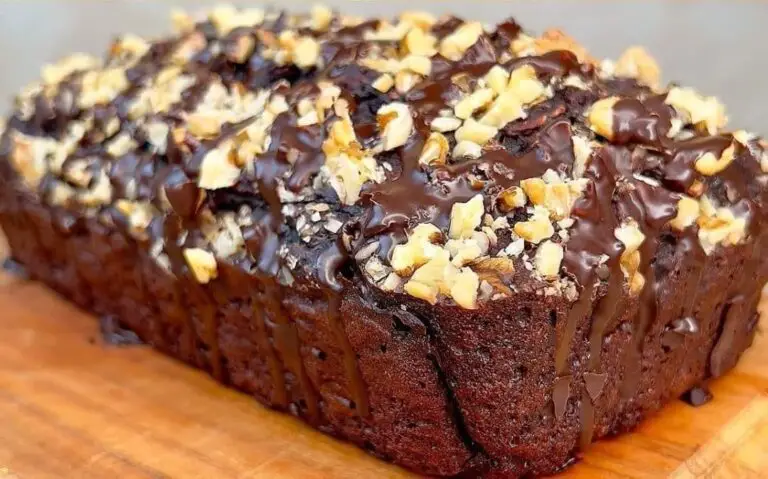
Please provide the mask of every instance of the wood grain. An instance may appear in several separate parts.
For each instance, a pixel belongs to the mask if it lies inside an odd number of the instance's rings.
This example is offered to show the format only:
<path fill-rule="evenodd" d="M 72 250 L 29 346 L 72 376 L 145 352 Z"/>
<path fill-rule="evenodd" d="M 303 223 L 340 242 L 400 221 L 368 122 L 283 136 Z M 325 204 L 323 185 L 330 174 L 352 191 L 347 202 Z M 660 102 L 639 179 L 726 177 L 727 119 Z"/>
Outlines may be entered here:
<path fill-rule="evenodd" d="M 95 321 L 42 286 L 0 272 L 0 478 L 260 478 L 409 478 L 411 474 L 379 461 L 354 448 L 309 429 L 288 416 L 269 411 L 247 397 L 219 386 L 205 375 L 143 347 L 117 348 L 101 345 Z M 735 478 L 768 477 L 768 339 L 759 331 L 755 344 L 732 373 L 711 385 L 715 400 L 697 409 L 677 401 L 640 426 L 635 433 L 595 444 L 580 463 L 561 476 L 568 478 Z"/>

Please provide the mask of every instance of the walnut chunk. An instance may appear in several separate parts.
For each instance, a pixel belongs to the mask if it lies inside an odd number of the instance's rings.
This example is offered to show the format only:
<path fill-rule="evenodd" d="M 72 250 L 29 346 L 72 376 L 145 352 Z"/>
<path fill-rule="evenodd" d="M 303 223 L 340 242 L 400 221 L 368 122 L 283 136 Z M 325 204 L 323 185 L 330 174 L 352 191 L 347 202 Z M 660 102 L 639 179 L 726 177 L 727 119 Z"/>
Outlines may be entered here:
<path fill-rule="evenodd" d="M 432 132 L 428 138 L 419 158 L 419 164 L 434 166 L 437 165 L 445 165 L 448 152 L 450 146 L 448 141 L 442 133 Z"/>
<path fill-rule="evenodd" d="M 619 77 L 631 78 L 635 78 L 641 83 L 654 88 L 658 87 L 660 79 L 660 69 L 657 63 L 644 48 L 636 46 L 627 49 L 619 58 L 614 67 L 614 74 Z"/>
<path fill-rule="evenodd" d="M 481 22 L 465 22 L 450 34 L 442 39 L 439 46 L 439 51 L 441 55 L 453 61 L 459 60 L 470 47 L 475 44 L 483 32 L 483 28 Z"/>
<path fill-rule="evenodd" d="M 373 88 L 383 93 L 389 92 L 394 85 L 394 80 L 392 76 L 388 73 L 384 73 L 377 78 L 372 84 Z"/>
<path fill-rule="evenodd" d="M 124 155 L 129 152 L 134 150 L 138 145 L 127 132 L 122 132 L 108 143 L 106 147 L 107 152 L 114 157 L 118 157 Z"/>
<path fill-rule="evenodd" d="M 201 138 L 214 138 L 220 133 L 222 124 L 227 120 L 220 112 L 213 110 L 199 110 L 186 115 L 187 128 L 190 133 L 196 137 Z"/>
<path fill-rule="evenodd" d="M 582 178 L 587 167 L 592 153 L 592 147 L 590 144 L 588 139 L 580 136 L 573 136 L 572 139 L 574 156 L 575 160 L 573 168 L 573 177 L 576 179 Z"/>
<path fill-rule="evenodd" d="M 420 28 L 412 28 L 406 35 L 403 41 L 403 45 L 406 51 L 412 54 L 430 57 L 437 53 L 436 46 L 437 40 L 435 36 Z"/>
<path fill-rule="evenodd" d="M 412 133 L 413 129 L 413 120 L 409 106 L 407 104 L 399 102 L 393 102 L 379 108 L 377 112 L 377 119 L 382 130 L 383 147 L 385 152 L 399 147 L 405 144 Z"/>
<path fill-rule="evenodd" d="M 479 284 L 479 277 L 469 268 L 460 269 L 449 262 L 449 253 L 445 250 L 441 250 L 425 264 L 416 270 L 409 280 L 404 286 L 404 290 L 410 295 L 424 300 L 434 305 L 440 293 L 452 297 L 458 306 L 468 309 L 476 309 Z"/>
<path fill-rule="evenodd" d="M 212 253 L 200 248 L 184 248 L 183 255 L 186 262 L 193 276 L 198 283 L 202 284 L 206 284 L 217 277 L 218 273 L 216 259 Z"/>
<path fill-rule="evenodd" d="M 638 271 L 640 260 L 640 253 L 639 249 L 645 239 L 645 236 L 634 219 L 630 219 L 614 230 L 614 235 L 625 247 L 620 259 L 620 266 L 625 276 L 628 280 L 631 294 L 638 294 L 644 285 L 645 281 L 642 275 Z"/>
<path fill-rule="evenodd" d="M 697 220 L 699 228 L 699 240 L 702 247 L 707 255 L 711 254 L 715 249 L 717 245 L 722 244 L 727 246 L 738 244 L 746 235 L 747 220 L 744 218 L 737 217 L 732 210 L 726 207 L 722 207 L 716 208 L 712 202 L 708 197 L 704 196 L 700 200 L 700 215 Z"/>
<path fill-rule="evenodd" d="M 462 120 L 458 118 L 454 117 L 436 117 L 431 121 L 430 125 L 432 130 L 438 132 L 445 133 L 457 130 L 462 124 Z"/>
<path fill-rule="evenodd" d="M 670 221 L 670 225 L 675 229 L 681 231 L 695 223 L 700 213 L 700 209 L 699 202 L 687 196 L 683 196 L 677 203 L 677 214 L 675 218 Z"/>
<path fill-rule="evenodd" d="M 502 191 L 497 198 L 497 203 L 501 211 L 508 212 L 514 209 L 524 207 L 527 202 L 527 196 L 522 188 L 513 186 Z"/>
<path fill-rule="evenodd" d="M 486 144 L 498 133 L 498 129 L 493 126 L 483 124 L 473 119 L 467 119 L 464 123 L 456 132 L 455 135 L 457 142 L 469 141 L 481 146 Z"/>
<path fill-rule="evenodd" d="M 700 95 L 694 90 L 690 88 L 674 87 L 668 92 L 665 102 L 673 107 L 681 114 L 692 124 L 705 130 L 711 135 L 716 134 L 727 123 L 727 119 L 723 105 L 714 97 L 704 97 Z"/>
<path fill-rule="evenodd" d="M 206 153 L 201 162 L 198 184 L 198 187 L 211 190 L 229 187 L 237 183 L 241 173 L 241 169 L 236 163 L 232 141 L 225 142 Z"/>
<path fill-rule="evenodd" d="M 265 15 L 265 11 L 255 8 L 251 8 L 240 10 L 231 5 L 220 5 L 212 10 L 209 15 L 210 20 L 219 35 L 223 37 L 237 28 L 244 27 L 252 27 L 260 24 L 264 21 Z"/>
<path fill-rule="evenodd" d="M 536 72 L 532 66 L 528 65 L 524 65 L 511 72 L 509 81 L 507 87 L 507 91 L 511 92 L 522 104 L 527 105 L 535 103 L 546 95 L 546 86 L 538 80 Z"/>
<path fill-rule="evenodd" d="M 452 206 L 450 218 L 449 237 L 453 239 L 467 238 L 471 237 L 475 230 L 480 226 L 484 212 L 484 204 L 482 194 L 478 194 L 465 203 L 456 203 Z"/>
<path fill-rule="evenodd" d="M 456 145 L 453 150 L 452 155 L 455 159 L 464 157 L 469 158 L 479 158 L 482 154 L 482 146 L 478 144 L 471 141 L 459 141 Z"/>
<path fill-rule="evenodd" d="M 181 34 L 188 33 L 195 29 L 195 23 L 191 16 L 184 11 L 180 9 L 175 8 L 171 10 L 170 15 L 171 22 L 174 32 Z"/>
<path fill-rule="evenodd" d="M 735 157 L 735 144 L 732 144 L 723 151 L 722 155 L 718 158 L 711 152 L 707 152 L 697 159 L 695 163 L 695 169 L 700 173 L 707 176 L 711 176 L 721 172 L 729 166 L 733 161 Z"/>
<path fill-rule="evenodd" d="M 456 304 L 465 309 L 476 309 L 479 285 L 479 276 L 469 268 L 462 268 L 452 279 L 450 294 Z"/>
<path fill-rule="evenodd" d="M 314 4 L 311 9 L 311 21 L 310 25 L 313 30 L 320 32 L 324 32 L 328 30 L 333 19 L 333 11 L 325 5 Z"/>
<path fill-rule="evenodd" d="M 614 113 L 613 106 L 619 101 L 618 97 L 613 96 L 599 100 L 591 106 L 587 113 L 587 119 L 590 127 L 593 131 L 609 140 L 613 139 L 614 133 L 614 121 L 613 117 Z"/>
<path fill-rule="evenodd" d="M 303 36 L 297 41 L 292 52 L 294 64 L 300 68 L 306 69 L 316 65 L 320 57 L 320 45 L 313 37 Z"/>
<path fill-rule="evenodd" d="M 128 88 L 129 83 L 124 70 L 121 68 L 109 68 L 104 70 L 89 71 L 82 77 L 81 84 L 81 92 L 77 100 L 78 106 L 83 109 L 87 109 L 95 105 L 107 103 L 113 100 L 123 91 Z"/>
<path fill-rule="evenodd" d="M 459 101 L 454 108 L 454 113 L 456 117 L 465 120 L 470 118 L 474 113 L 476 111 L 483 108 L 487 105 L 491 103 L 495 95 L 493 90 L 490 88 L 483 88 L 476 90 Z"/>
<path fill-rule="evenodd" d="M 46 162 L 47 156 L 54 152 L 57 147 L 55 140 L 26 136 L 14 131 L 12 137 L 13 145 L 13 149 L 10 156 L 10 162 L 14 168 L 29 187 L 36 189 L 48 169 Z"/>
<path fill-rule="evenodd" d="M 442 233 L 436 226 L 426 223 L 417 225 L 411 233 L 406 243 L 394 247 L 391 261 L 391 265 L 397 273 L 404 276 L 410 274 L 414 268 L 417 268 L 424 264 L 436 254 L 441 248 L 438 244 L 442 238 Z"/>
<path fill-rule="evenodd" d="M 46 65 L 42 68 L 41 74 L 43 82 L 48 85 L 52 85 L 57 84 L 73 73 L 80 71 L 86 71 L 100 67 L 101 62 L 97 57 L 81 53 L 77 53 L 66 57 L 52 64 Z"/>
<path fill-rule="evenodd" d="M 540 206 L 535 206 L 533 215 L 526 221 L 516 223 L 513 228 L 515 233 L 526 241 L 532 243 L 537 244 L 546 239 L 551 238 L 555 231 L 553 226 L 549 219 L 549 210 Z"/>
<path fill-rule="evenodd" d="M 536 270 L 544 279 L 554 279 L 559 277 L 560 268 L 564 255 L 564 251 L 562 246 L 549 240 L 545 240 L 537 249 L 534 262 Z"/>
<path fill-rule="evenodd" d="M 497 128 L 502 128 L 507 124 L 518 119 L 525 117 L 525 113 L 520 98 L 512 91 L 504 91 L 496 98 L 480 120 L 480 124 L 491 126 Z"/>
<path fill-rule="evenodd" d="M 509 72 L 499 65 L 495 65 L 485 74 L 484 78 L 489 87 L 498 95 L 506 91 L 509 81 L 510 76 Z"/>

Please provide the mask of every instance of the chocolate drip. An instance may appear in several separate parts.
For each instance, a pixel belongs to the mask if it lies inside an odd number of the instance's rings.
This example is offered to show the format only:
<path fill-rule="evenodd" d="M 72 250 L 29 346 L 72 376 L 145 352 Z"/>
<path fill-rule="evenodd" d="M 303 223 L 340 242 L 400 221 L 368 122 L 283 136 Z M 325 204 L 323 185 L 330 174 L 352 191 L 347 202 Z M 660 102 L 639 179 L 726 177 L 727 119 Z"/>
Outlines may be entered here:
<path fill-rule="evenodd" d="M 328 301 L 328 317 L 337 342 L 342 350 L 346 377 L 353 395 L 355 407 L 361 417 L 369 417 L 370 411 L 367 391 L 358 366 L 357 357 L 344 328 L 341 311 L 342 307 L 342 294 L 344 287 L 338 277 L 340 268 L 347 263 L 350 259 L 339 236 L 339 240 L 335 242 L 318 257 L 320 282 L 326 286 L 326 294 Z"/>

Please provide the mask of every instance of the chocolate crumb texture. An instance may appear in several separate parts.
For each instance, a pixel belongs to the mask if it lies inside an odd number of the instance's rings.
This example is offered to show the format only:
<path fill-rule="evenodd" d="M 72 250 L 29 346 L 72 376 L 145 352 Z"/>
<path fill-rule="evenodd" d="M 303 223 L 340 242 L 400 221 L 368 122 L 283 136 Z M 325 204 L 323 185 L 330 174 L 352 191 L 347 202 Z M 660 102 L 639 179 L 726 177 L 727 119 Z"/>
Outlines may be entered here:
<path fill-rule="evenodd" d="M 615 61 L 597 59 L 564 32 L 552 29 L 536 36 L 509 18 L 494 26 L 450 16 L 408 11 L 393 19 L 359 19 L 316 5 L 306 14 L 219 5 L 208 12 L 171 14 L 175 35 L 150 41 L 130 34 L 118 36 L 103 56 L 75 54 L 42 68 L 40 80 L 18 92 L 11 115 L 0 123 L 0 219 L 16 263 L 80 305 L 109 320 L 111 334 L 147 343 L 204 370 L 272 407 L 295 414 L 322 431 L 345 438 L 386 459 L 425 474 L 512 477 L 556 472 L 596 438 L 626 430 L 667 402 L 686 393 L 693 404 L 710 400 L 696 385 L 727 372 L 750 343 L 757 324 L 756 306 L 768 275 L 766 241 L 768 150 L 757 134 L 729 129 L 724 106 L 715 98 L 683 85 L 663 85 L 658 65 L 642 47 L 631 47 Z"/>

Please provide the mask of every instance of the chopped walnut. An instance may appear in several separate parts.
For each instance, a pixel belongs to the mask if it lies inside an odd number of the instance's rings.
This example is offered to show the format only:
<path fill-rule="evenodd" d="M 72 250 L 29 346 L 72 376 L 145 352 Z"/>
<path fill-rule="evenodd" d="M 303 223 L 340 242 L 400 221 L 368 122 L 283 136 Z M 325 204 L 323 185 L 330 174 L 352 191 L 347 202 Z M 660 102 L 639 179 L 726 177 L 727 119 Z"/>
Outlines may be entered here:
<path fill-rule="evenodd" d="M 128 218 L 129 230 L 135 237 L 142 238 L 147 238 L 146 230 L 149 226 L 154 216 L 154 209 L 149 202 L 140 202 L 130 201 L 122 199 L 118 199 L 115 203 L 115 208 Z"/>
<path fill-rule="evenodd" d="M 128 133 L 122 132 L 108 143 L 106 147 L 107 152 L 114 157 L 118 157 L 134 150 L 138 146 Z"/>
<path fill-rule="evenodd" d="M 311 9 L 311 28 L 316 31 L 323 32 L 328 30 L 333 19 L 333 13 L 331 9 L 324 5 L 314 4 Z"/>
<path fill-rule="evenodd" d="M 704 128 L 710 135 L 716 134 L 727 122 L 723 105 L 714 97 L 704 97 L 698 94 L 695 90 L 688 88 L 674 87 L 668 93 L 664 102 L 672 106 L 692 124 L 696 126 Z"/>
<path fill-rule="evenodd" d="M 451 60 L 456 61 L 462 58 L 466 50 L 476 43 L 483 31 L 482 23 L 476 22 L 465 22 L 453 32 L 440 41 L 439 51 L 441 55 Z"/>
<path fill-rule="evenodd" d="M 483 146 L 494 137 L 498 132 L 497 128 L 489 125 L 483 124 L 473 119 L 467 119 L 464 123 L 455 133 L 455 137 L 458 142 L 468 141 Z"/>
<path fill-rule="evenodd" d="M 732 210 L 726 207 L 721 207 L 717 208 L 707 196 L 703 196 L 700 200 L 700 215 L 697 220 L 699 231 L 698 235 L 700 243 L 706 254 L 711 254 L 715 249 L 718 244 L 729 245 L 734 245 L 739 243 L 746 235 L 747 220 L 744 218 L 737 217 Z"/>
<path fill-rule="evenodd" d="M 614 113 L 613 106 L 619 101 L 619 97 L 609 97 L 596 101 L 590 108 L 587 113 L 587 119 L 590 127 L 593 131 L 609 140 L 614 137 L 613 125 L 614 121 L 613 117 Z"/>
<path fill-rule="evenodd" d="M 475 111 L 483 108 L 487 105 L 491 103 L 495 95 L 493 90 L 489 88 L 482 88 L 473 92 L 459 101 L 454 108 L 454 113 L 456 117 L 465 120 L 471 118 Z"/>
<path fill-rule="evenodd" d="M 58 84 L 71 74 L 80 71 L 85 71 L 97 68 L 101 65 L 101 60 L 96 57 L 82 53 L 77 53 L 66 57 L 53 64 L 45 65 L 42 69 L 41 74 L 43 82 L 48 85 Z"/>
<path fill-rule="evenodd" d="M 511 92 L 521 103 L 527 105 L 535 103 L 546 95 L 546 86 L 538 80 L 536 72 L 532 66 L 528 65 L 524 65 L 511 72 L 510 78 L 507 87 L 507 91 Z"/>
<path fill-rule="evenodd" d="M 393 78 L 389 73 L 384 73 L 377 78 L 372 84 L 375 89 L 383 93 L 388 92 L 393 87 L 395 83 Z"/>
<path fill-rule="evenodd" d="M 535 257 L 535 264 L 536 270 L 543 278 L 552 279 L 559 277 L 560 266 L 563 259 L 564 251 L 562 246 L 549 240 L 545 240 L 537 249 Z"/>
<path fill-rule="evenodd" d="M 574 156 L 575 160 L 573 168 L 573 177 L 577 179 L 582 178 L 587 167 L 589 159 L 592 153 L 592 148 L 588 139 L 580 136 L 573 136 L 572 139 Z"/>
<path fill-rule="evenodd" d="M 527 196 L 522 188 L 513 186 L 502 191 L 498 196 L 497 203 L 501 211 L 506 212 L 510 211 L 514 209 L 524 207 L 527 202 Z"/>
<path fill-rule="evenodd" d="M 427 140 L 419 158 L 419 163 L 421 164 L 434 166 L 435 165 L 445 165 L 448 152 L 450 146 L 448 141 L 442 133 L 434 132 L 430 134 Z"/>
<path fill-rule="evenodd" d="M 510 75 L 504 68 L 499 65 L 495 65 L 485 74 L 484 78 L 489 87 L 498 95 L 502 94 L 508 87 Z"/>
<path fill-rule="evenodd" d="M 47 157 L 55 151 L 58 145 L 53 139 L 33 137 L 24 135 L 17 132 L 13 132 L 12 140 L 13 142 L 13 149 L 10 157 L 10 161 L 14 168 L 21 176 L 27 185 L 31 188 L 36 189 L 48 169 L 46 162 Z"/>
<path fill-rule="evenodd" d="M 383 147 L 385 151 L 392 150 L 405 144 L 413 131 L 413 120 L 409 106 L 406 103 L 395 102 L 379 107 L 377 113 L 377 120 L 382 131 Z"/>
<path fill-rule="evenodd" d="M 533 214 L 528 221 L 519 222 L 514 225 L 514 232 L 526 241 L 537 244 L 546 239 L 550 238 L 555 233 L 554 228 L 549 219 L 550 214 L 548 210 L 540 206 L 535 206 Z"/>
<path fill-rule="evenodd" d="M 670 225 L 677 230 L 682 230 L 694 224 L 699 216 L 700 210 L 699 202 L 692 198 L 684 196 L 677 202 L 677 214 L 675 218 L 670 221 Z"/>
<path fill-rule="evenodd" d="M 732 163 L 735 157 L 735 145 L 732 144 L 724 150 L 719 159 L 711 152 L 707 152 L 695 161 L 695 169 L 700 173 L 707 176 L 712 176 L 722 171 Z"/>
<path fill-rule="evenodd" d="M 645 239 L 645 235 L 643 234 L 635 220 L 631 219 L 626 221 L 619 227 L 615 229 L 614 235 L 625 247 L 620 260 L 620 265 L 623 272 L 629 283 L 630 292 L 637 295 L 644 285 L 645 280 L 638 270 L 640 259 L 640 253 L 639 249 Z"/>
<path fill-rule="evenodd" d="M 443 133 L 454 131 L 459 128 L 462 124 L 462 120 L 458 118 L 454 117 L 435 117 L 430 124 L 432 130 Z"/>
<path fill-rule="evenodd" d="M 450 263 L 448 251 L 442 250 L 425 264 L 416 270 L 404 287 L 405 291 L 412 296 L 422 299 L 434 305 L 440 293 L 450 296 L 460 306 L 466 309 L 473 309 L 477 307 L 477 300 L 479 284 L 479 277 L 469 268 L 460 269 Z"/>
<path fill-rule="evenodd" d="M 532 204 L 544 207 L 548 210 L 551 218 L 555 220 L 560 220 L 569 216 L 572 208 L 575 202 L 581 195 L 586 186 L 587 180 L 583 179 L 575 180 L 567 182 L 563 182 L 552 170 L 548 170 L 549 176 L 545 172 L 546 179 L 538 178 L 534 178 L 522 180 L 520 185 Z"/>
<path fill-rule="evenodd" d="M 391 265 L 396 272 L 402 276 L 406 276 L 414 270 L 424 264 L 433 257 L 442 249 L 437 243 L 441 241 L 442 237 L 442 233 L 436 226 L 426 223 L 417 225 L 411 233 L 406 243 L 394 247 L 392 252 Z"/>
<path fill-rule="evenodd" d="M 511 44 L 512 51 L 518 56 L 541 55 L 552 51 L 565 50 L 569 51 L 576 55 L 580 62 L 592 63 L 596 63 L 594 59 L 588 53 L 586 49 L 572 38 L 560 30 L 554 29 L 546 30 L 539 38 L 533 38 L 524 34 L 519 35 Z"/>
<path fill-rule="evenodd" d="M 445 249 L 449 251 L 452 263 L 457 266 L 464 266 L 476 259 L 487 254 L 490 244 L 488 236 L 481 232 L 474 232 L 470 238 L 460 239 L 451 239 L 446 242 Z"/>
<path fill-rule="evenodd" d="M 616 63 L 614 69 L 614 74 L 619 77 L 635 78 L 641 83 L 654 88 L 658 87 L 660 79 L 660 68 L 656 62 L 644 48 L 635 46 L 627 49 L 620 57 Z"/>
<path fill-rule="evenodd" d="M 437 53 L 436 46 L 437 41 L 436 37 L 420 28 L 412 28 L 406 35 L 403 41 L 404 46 L 406 51 L 412 54 L 430 57 Z"/>
<path fill-rule="evenodd" d="M 482 146 L 478 144 L 471 141 L 459 141 L 454 148 L 452 154 L 454 159 L 465 157 L 470 158 L 479 158 L 482 154 Z"/>
<path fill-rule="evenodd" d="M 481 124 L 491 126 L 497 128 L 501 128 L 511 122 L 524 117 L 525 113 L 520 98 L 512 91 L 504 91 L 496 98 L 480 120 Z"/>
<path fill-rule="evenodd" d="M 475 230 L 480 226 L 484 212 L 483 196 L 478 194 L 468 201 L 464 203 L 455 203 L 452 207 L 450 219 L 449 237 L 453 239 L 467 238 L 471 237 Z"/>
<path fill-rule="evenodd" d="M 110 102 L 129 86 L 129 83 L 124 70 L 121 68 L 111 68 L 103 70 L 89 71 L 82 77 L 81 84 L 81 92 L 77 99 L 77 103 L 80 108 L 86 109 L 98 104 L 102 104 Z"/>
<path fill-rule="evenodd" d="M 192 274 L 198 283 L 205 284 L 216 278 L 218 273 L 216 260 L 213 254 L 203 249 L 197 248 L 184 248 L 183 255 L 188 266 Z"/>
<path fill-rule="evenodd" d="M 239 10 L 230 5 L 221 5 L 214 8 L 209 15 L 210 20 L 220 36 L 224 36 L 237 28 L 244 27 L 252 27 L 261 24 L 264 20 L 266 13 L 262 10 L 254 8 Z"/>
<path fill-rule="evenodd" d="M 210 150 L 203 158 L 201 163 L 199 177 L 197 182 L 199 187 L 211 190 L 233 186 L 238 180 L 241 173 L 241 169 L 237 164 L 233 148 L 233 142 L 230 140 L 224 142 L 217 147 Z"/>

